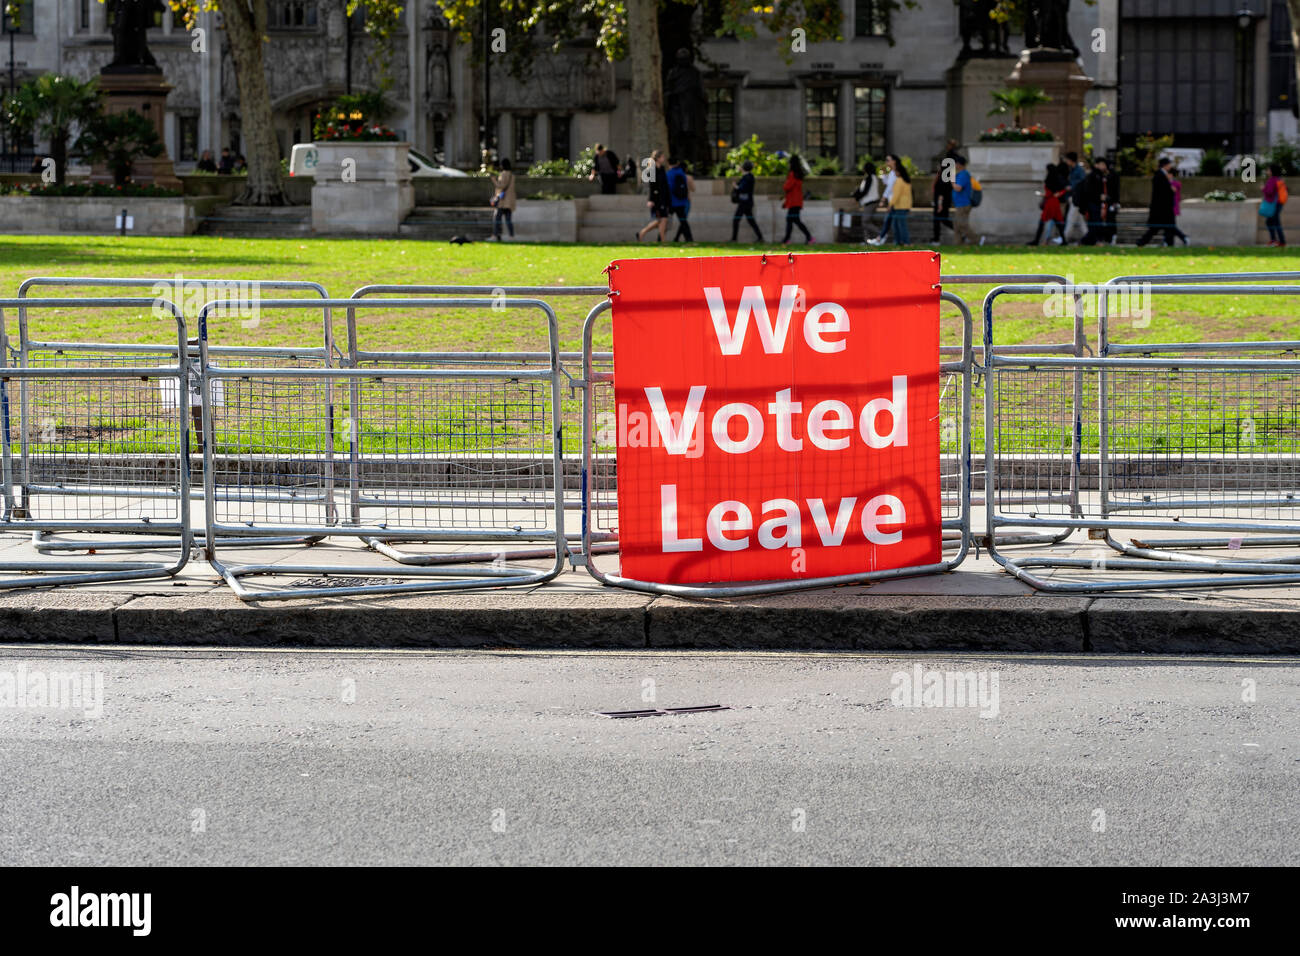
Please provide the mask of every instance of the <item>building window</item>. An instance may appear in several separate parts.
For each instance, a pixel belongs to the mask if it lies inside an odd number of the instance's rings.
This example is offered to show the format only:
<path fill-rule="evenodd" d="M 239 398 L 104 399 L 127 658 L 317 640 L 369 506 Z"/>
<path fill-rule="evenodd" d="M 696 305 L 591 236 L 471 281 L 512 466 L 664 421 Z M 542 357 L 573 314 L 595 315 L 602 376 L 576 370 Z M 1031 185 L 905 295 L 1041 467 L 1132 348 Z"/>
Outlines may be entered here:
<path fill-rule="evenodd" d="M 550 120 L 550 158 L 569 161 L 571 157 L 571 117 L 567 115 L 551 115 Z"/>
<path fill-rule="evenodd" d="M 92 0 L 80 0 L 79 9 L 79 28 L 82 30 L 90 30 L 90 10 Z"/>
<path fill-rule="evenodd" d="M 195 115 L 177 115 L 177 135 L 176 139 L 178 152 L 177 159 L 182 162 L 196 160 L 199 125 L 199 117 Z"/>
<path fill-rule="evenodd" d="M 735 144 L 735 114 L 734 87 L 711 87 L 706 90 L 708 99 L 707 130 L 710 146 L 710 154 L 714 162 L 721 161 L 725 155 Z"/>
<path fill-rule="evenodd" d="M 834 157 L 838 155 L 838 137 L 837 133 L 839 88 L 835 86 L 810 86 L 805 89 L 806 112 L 805 127 L 805 147 L 810 156 Z"/>
<path fill-rule="evenodd" d="M 890 24 L 889 5 L 883 0 L 854 0 L 854 37 L 888 37 L 890 33 Z"/>
<path fill-rule="evenodd" d="M 1297 111 L 1297 90 L 1289 10 L 1285 0 L 1273 0 L 1269 21 L 1269 91 L 1268 106 L 1270 110 L 1283 109 L 1290 110 L 1295 115 L 1300 115 Z"/>
<path fill-rule="evenodd" d="M 855 163 L 866 157 L 870 157 L 877 163 L 882 159 L 886 149 L 887 127 L 887 108 L 888 92 L 886 88 L 878 86 L 854 86 L 854 133 Z"/>
<path fill-rule="evenodd" d="M 513 158 L 515 165 L 524 168 L 532 165 L 535 160 L 534 116 L 515 116 L 513 120 L 513 134 L 514 153 Z"/>
<path fill-rule="evenodd" d="M 270 5 L 268 12 L 269 27 L 279 29 L 309 29 L 317 27 L 317 0 L 277 0 Z"/>
<path fill-rule="evenodd" d="M 17 0 L 13 4 L 16 8 L 13 14 L 7 12 L 4 14 L 3 25 L 4 32 L 20 35 L 34 35 L 34 0 Z"/>

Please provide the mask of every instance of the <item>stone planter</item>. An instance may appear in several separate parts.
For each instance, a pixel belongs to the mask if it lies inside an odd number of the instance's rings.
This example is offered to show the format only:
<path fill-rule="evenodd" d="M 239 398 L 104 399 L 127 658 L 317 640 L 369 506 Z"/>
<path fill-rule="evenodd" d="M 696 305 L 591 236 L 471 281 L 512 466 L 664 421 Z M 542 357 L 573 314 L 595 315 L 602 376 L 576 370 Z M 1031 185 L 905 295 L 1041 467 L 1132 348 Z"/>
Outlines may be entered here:
<path fill-rule="evenodd" d="M 1255 245 L 1257 230 L 1263 221 L 1258 214 L 1260 199 L 1250 199 L 1238 202 L 1222 201 L 1207 201 L 1200 199 L 1184 199 L 1180 205 L 1180 213 L 1177 220 L 1179 228 L 1188 235 L 1190 244 L 1200 246 L 1240 246 Z M 1164 237 L 1157 237 L 1157 241 L 1162 242 Z"/>
<path fill-rule="evenodd" d="M 974 233 L 993 242 L 1024 242 L 1032 238 L 1039 214 L 1037 193 L 1041 188 L 1048 165 L 1059 162 L 1062 144 L 1058 142 L 984 142 L 965 146 L 969 173 L 982 184 L 983 199 L 980 206 L 971 212 L 971 225 Z"/>
<path fill-rule="evenodd" d="M 202 207 L 210 206 L 213 200 L 184 197 L 167 198 L 123 197 L 52 197 L 0 196 L 0 232 L 39 234 L 79 233 L 84 234 L 111 234 L 116 232 L 115 220 L 124 208 L 133 220 L 133 227 L 127 235 L 178 236 L 194 233 Z"/>
<path fill-rule="evenodd" d="M 410 144 L 403 142 L 315 142 L 318 158 L 311 194 L 313 232 L 340 234 L 397 234 L 402 222 L 414 207 L 414 192 L 408 157 Z"/>
<path fill-rule="evenodd" d="M 516 241 L 551 242 L 576 242 L 578 238 L 577 200 L 528 200 L 520 199 L 512 216 Z"/>

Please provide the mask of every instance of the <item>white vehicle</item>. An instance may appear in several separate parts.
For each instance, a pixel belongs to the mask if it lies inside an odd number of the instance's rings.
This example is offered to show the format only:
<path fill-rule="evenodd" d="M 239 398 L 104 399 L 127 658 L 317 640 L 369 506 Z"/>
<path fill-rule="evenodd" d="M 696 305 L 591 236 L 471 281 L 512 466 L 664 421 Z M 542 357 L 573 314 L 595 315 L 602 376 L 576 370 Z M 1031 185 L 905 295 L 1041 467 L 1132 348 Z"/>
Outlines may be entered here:
<path fill-rule="evenodd" d="M 428 157 L 414 149 L 410 149 L 408 160 L 413 178 L 444 177 L 467 177 L 467 173 L 448 166 L 438 164 Z M 318 152 L 312 143 L 299 143 L 292 147 L 289 166 L 289 176 L 294 177 L 313 177 L 318 161 Z"/>

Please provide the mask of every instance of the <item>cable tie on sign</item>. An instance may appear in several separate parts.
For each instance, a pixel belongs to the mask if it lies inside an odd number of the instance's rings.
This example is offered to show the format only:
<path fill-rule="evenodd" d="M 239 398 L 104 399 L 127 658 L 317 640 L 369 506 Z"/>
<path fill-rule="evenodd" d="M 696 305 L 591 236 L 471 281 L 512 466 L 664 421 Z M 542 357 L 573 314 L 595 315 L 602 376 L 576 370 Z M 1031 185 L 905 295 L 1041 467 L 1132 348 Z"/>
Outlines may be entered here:
<path fill-rule="evenodd" d="M 940 257 L 940 253 L 936 252 L 932 254 L 931 262 L 938 261 Z"/>

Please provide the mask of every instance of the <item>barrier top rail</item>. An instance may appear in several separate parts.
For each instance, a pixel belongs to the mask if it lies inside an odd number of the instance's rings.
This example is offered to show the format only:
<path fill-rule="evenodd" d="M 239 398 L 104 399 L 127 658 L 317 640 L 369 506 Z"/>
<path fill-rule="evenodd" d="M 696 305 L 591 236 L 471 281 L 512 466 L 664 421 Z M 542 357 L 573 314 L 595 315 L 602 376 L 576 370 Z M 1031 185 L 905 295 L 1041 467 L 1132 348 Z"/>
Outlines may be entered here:
<path fill-rule="evenodd" d="M 25 279 L 18 288 L 20 349 L 37 348 L 49 350 L 72 351 L 84 350 L 87 343 L 33 341 L 29 339 L 25 305 L 36 302 L 47 306 L 50 300 L 44 297 L 27 295 L 28 289 L 39 286 L 58 287 L 155 288 L 160 285 L 175 287 L 176 277 L 61 277 L 39 276 Z M 321 307 L 321 300 L 329 300 L 329 293 L 321 284 L 306 280 L 219 278 L 206 278 L 182 276 L 180 280 L 184 285 L 201 285 L 205 287 L 228 288 L 251 284 L 258 290 L 265 288 L 280 291 L 302 290 L 315 293 L 320 300 L 310 300 L 313 307 Z M 335 354 L 330 308 L 325 307 L 323 318 L 323 345 L 310 350 L 299 348 L 286 357 L 324 352 L 328 360 Z M 95 351 L 129 351 L 133 347 L 112 343 L 105 345 L 96 344 Z M 242 352 L 266 355 L 276 354 L 262 348 L 243 347 Z M 76 305 L 89 306 L 93 304 L 91 299 L 74 300 Z M 160 296 L 149 300 L 150 308 Z M 231 349 L 240 348 L 214 346 L 213 348 Z M 240 353 L 226 350 L 225 355 Z M 192 348 L 188 354 L 197 354 Z"/>
<path fill-rule="evenodd" d="M 1037 357 L 1029 358 L 1016 358 L 1007 354 L 1003 348 L 989 354 L 987 365 L 1022 365 L 1029 363 L 1039 366 L 1092 368 L 1104 365 L 1115 367 L 1168 367 L 1173 364 L 1189 367 L 1222 365 L 1228 360 L 1094 358 L 1090 359 Z M 984 302 L 984 336 L 986 349 L 993 350 L 993 303 L 998 297 L 1012 295 L 1074 294 L 1078 291 L 1093 292 L 1098 287 L 1078 286 L 1053 287 L 1044 285 L 1021 284 L 1000 286 L 987 293 Z M 1263 296 L 1300 294 L 1300 287 L 1284 285 L 1272 286 L 1196 285 L 1198 294 L 1248 295 Z M 1173 284 L 1165 285 L 1143 284 L 1143 293 L 1161 295 L 1188 295 L 1188 286 Z M 1282 363 L 1261 361 L 1253 363 L 1261 368 L 1282 368 Z M 1252 360 L 1231 360 L 1230 365 L 1237 368 L 1250 367 Z M 1098 317 L 1103 321 L 1100 331 L 1104 341 L 1106 331 L 1104 310 Z M 1153 346 L 1147 345 L 1130 351 L 1156 351 Z M 1259 344 L 1275 348 L 1287 343 L 1268 342 Z M 1118 291 L 1121 286 L 1110 286 L 1110 291 Z"/>

